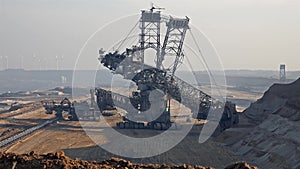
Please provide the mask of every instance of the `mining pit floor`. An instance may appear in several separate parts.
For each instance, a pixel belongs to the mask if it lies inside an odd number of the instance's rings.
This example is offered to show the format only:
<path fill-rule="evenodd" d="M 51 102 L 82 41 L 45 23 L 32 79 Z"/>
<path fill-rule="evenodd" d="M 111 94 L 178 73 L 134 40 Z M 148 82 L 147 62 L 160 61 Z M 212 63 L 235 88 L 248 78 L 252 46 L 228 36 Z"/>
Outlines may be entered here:
<path fill-rule="evenodd" d="M 94 121 L 84 122 L 84 126 L 91 126 L 83 128 L 79 121 L 68 121 L 60 120 L 45 127 L 1 149 L 1 151 L 16 153 L 20 154 L 24 153 L 28 153 L 32 151 L 43 154 L 46 153 L 51 153 L 63 150 L 67 156 L 84 160 L 97 161 L 102 161 L 116 156 L 108 152 L 99 146 L 100 145 L 109 143 L 111 140 L 105 136 L 106 127 L 106 123 L 113 125 L 122 119 L 118 114 L 117 114 L 109 117 L 103 117 L 98 121 Z M 152 163 L 176 165 L 180 165 L 184 163 L 192 165 L 200 164 L 206 166 L 211 166 L 217 168 L 223 168 L 229 164 L 244 160 L 242 156 L 236 155 L 225 146 L 218 140 L 210 139 L 204 143 L 198 143 L 201 126 L 202 125 L 198 123 L 180 143 L 165 153 L 153 157 L 140 159 L 132 159 L 124 158 L 136 163 Z M 1 97 L 0 101 L 5 102 L 17 102 L 22 103 L 21 109 L 13 110 L 8 110 L 9 107 L 2 107 L 0 115 L 0 134 L 0 139 L 2 140 L 11 136 L 25 129 L 38 124 L 54 117 L 54 114 L 50 115 L 46 114 L 44 109 L 40 101 L 47 99 L 60 99 L 66 97 L 71 97 L 68 95 L 56 95 L 58 96 L 24 97 Z M 115 129 L 129 136 L 142 137 L 159 134 L 161 131 L 152 130 L 130 129 Z M 86 130 L 89 134 L 94 133 L 98 138 L 95 144 L 95 138 L 91 138 L 91 135 L 87 135 Z M 257 95 L 251 95 L 251 97 L 257 97 Z M 245 97 L 245 93 L 240 94 Z"/>

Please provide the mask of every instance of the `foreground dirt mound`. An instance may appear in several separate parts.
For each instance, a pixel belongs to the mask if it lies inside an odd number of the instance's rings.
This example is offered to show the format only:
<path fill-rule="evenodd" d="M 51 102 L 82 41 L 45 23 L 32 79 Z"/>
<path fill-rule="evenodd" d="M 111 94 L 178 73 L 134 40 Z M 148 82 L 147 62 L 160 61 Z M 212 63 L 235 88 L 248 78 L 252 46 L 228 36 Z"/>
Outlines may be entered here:
<path fill-rule="evenodd" d="M 100 163 L 81 160 L 75 159 L 70 159 L 69 157 L 65 156 L 64 152 L 50 153 L 42 155 L 36 154 L 32 152 L 28 154 L 22 154 L 20 155 L 12 153 L 0 153 L 0 168 L 3 169 L 92 169 L 105 168 L 103 169 L 126 168 L 150 168 L 154 169 L 158 168 L 171 169 L 186 169 L 184 168 L 193 169 L 213 169 L 212 167 L 194 166 L 185 165 L 179 166 L 173 166 L 154 164 L 134 164 L 128 161 L 121 159 L 117 158 L 113 158 L 109 160 L 104 161 Z M 246 163 L 243 162 L 239 163 L 233 164 L 225 168 L 228 169 L 259 169 L 256 167 L 252 167 Z"/>
<path fill-rule="evenodd" d="M 228 166 L 224 169 L 259 169 L 255 166 L 251 166 L 248 164 L 244 162 L 238 162 L 240 163 L 236 163 Z"/>

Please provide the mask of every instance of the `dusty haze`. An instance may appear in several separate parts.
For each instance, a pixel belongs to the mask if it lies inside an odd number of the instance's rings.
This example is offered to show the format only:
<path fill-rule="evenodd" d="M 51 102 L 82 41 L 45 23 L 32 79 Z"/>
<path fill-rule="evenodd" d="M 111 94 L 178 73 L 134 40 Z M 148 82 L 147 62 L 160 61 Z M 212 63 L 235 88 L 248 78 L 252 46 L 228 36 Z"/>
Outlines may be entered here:
<path fill-rule="evenodd" d="M 280 63 L 287 63 L 287 70 L 299 70 L 300 40 L 300 2 L 296 0 L 267 0 L 263 1 L 253 0 L 191 0 L 187 1 L 173 0 L 167 0 L 161 1 L 153 0 L 153 2 L 159 6 L 167 8 L 163 13 L 168 13 L 178 16 L 190 16 L 192 24 L 203 31 L 213 43 L 218 51 L 225 69 L 268 69 L 277 70 Z M 14 68 L 37 69 L 56 69 L 56 61 L 55 56 L 63 56 L 63 61 L 61 61 L 61 69 L 72 69 L 80 49 L 91 34 L 99 28 L 112 20 L 131 14 L 138 14 L 141 9 L 149 8 L 151 2 L 148 0 L 143 1 L 137 0 L 123 1 L 125 0 L 102 0 L 98 1 L 94 0 L 90 1 L 78 0 L 44 0 L 46 1 L 32 0 L 25 1 L 17 0 L 0 0 L 0 55 L 1 69 L 6 68 L 6 61 L 4 56 L 8 56 L 8 68 Z M 97 54 L 95 50 L 95 56 L 91 56 L 96 58 Z"/>

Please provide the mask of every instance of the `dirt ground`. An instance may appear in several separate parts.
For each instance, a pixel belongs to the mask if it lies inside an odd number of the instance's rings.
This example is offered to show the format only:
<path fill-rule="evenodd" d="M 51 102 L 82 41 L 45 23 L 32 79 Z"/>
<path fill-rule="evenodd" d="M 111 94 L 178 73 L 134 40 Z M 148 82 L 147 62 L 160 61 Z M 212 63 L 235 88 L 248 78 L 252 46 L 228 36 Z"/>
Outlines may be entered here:
<path fill-rule="evenodd" d="M 40 123 L 44 121 L 54 117 L 54 115 L 46 115 L 44 110 L 39 102 L 31 102 L 33 103 L 28 103 L 24 105 L 20 108 L 16 110 L 5 110 L 0 113 L 0 139 L 2 140 L 11 136 L 15 134 Z"/>
<path fill-rule="evenodd" d="M 106 122 L 102 119 L 99 121 L 84 122 L 85 126 L 90 126 L 85 128 L 89 133 L 93 133 L 97 136 L 96 139 L 97 144 L 95 142 L 95 137 L 86 134 L 79 122 L 71 121 L 59 121 L 46 127 L 27 137 L 17 142 L 7 149 L 6 152 L 19 153 L 27 153 L 34 151 L 37 153 L 52 153 L 63 150 L 67 156 L 84 160 L 95 160 L 99 162 L 116 156 L 106 151 L 97 145 L 99 145 L 108 144 L 111 140 L 105 135 L 106 129 L 104 123 Z M 192 165 L 200 164 L 206 166 L 211 166 L 217 168 L 223 168 L 229 164 L 242 160 L 243 158 L 234 154 L 225 147 L 222 144 L 211 139 L 202 144 L 198 143 L 199 133 L 201 126 L 195 126 L 192 130 L 177 146 L 162 154 L 150 158 L 136 159 L 125 159 L 137 163 L 152 163 L 176 165 L 180 165 L 184 163 Z M 19 131 L 27 127 L 37 124 L 42 121 L 53 117 L 53 115 L 46 115 L 44 110 L 41 105 L 37 105 L 41 107 L 27 106 L 14 112 L 4 112 L 0 113 L 0 125 L 3 125 L 2 131 L 12 129 Z M 120 132 L 130 136 L 152 136 L 160 133 L 162 131 L 148 130 L 123 130 L 118 132 Z M 115 122 L 120 120 L 119 116 L 107 117 L 108 122 L 113 125 Z M 170 110 L 174 112 L 178 111 L 178 107 L 174 106 Z M 241 93 L 241 96 L 245 97 L 246 93 Z M 182 111 L 187 111 L 183 106 Z M 47 99 L 46 97 L 40 99 Z M 183 118 L 182 121 L 187 120 Z"/>
<path fill-rule="evenodd" d="M 111 154 L 95 144 L 95 142 L 88 137 L 85 133 L 78 122 L 67 122 L 63 121 L 52 125 L 17 143 L 8 149 L 7 152 L 23 153 L 27 153 L 33 150 L 38 153 L 48 153 L 63 150 L 66 154 L 72 158 L 77 158 L 85 160 L 94 161 L 92 160 L 101 161 L 110 158 L 115 157 L 115 155 Z M 238 157 L 236 157 L 219 144 L 213 141 L 208 141 L 201 144 L 198 143 L 198 138 L 199 136 L 197 131 L 194 131 L 186 137 L 182 142 L 172 149 L 167 152 L 155 157 L 143 159 L 130 159 L 131 161 L 139 163 L 157 163 L 161 164 L 164 163 L 174 165 L 179 165 L 183 163 L 194 165 L 199 164 L 216 167 L 218 168 L 240 160 Z M 129 135 L 132 134 L 136 135 L 140 134 L 144 136 L 147 131 L 149 135 L 154 134 L 158 134 L 159 131 L 151 131 L 147 130 L 143 131 L 131 130 L 125 130 L 121 131 Z M 105 135 L 97 134 L 101 138 L 97 138 L 104 144 L 110 141 Z M 97 129 L 97 133 L 104 133 L 103 129 Z M 93 126 L 99 126 L 97 123 Z M 94 122 L 90 122 L 91 126 Z"/>

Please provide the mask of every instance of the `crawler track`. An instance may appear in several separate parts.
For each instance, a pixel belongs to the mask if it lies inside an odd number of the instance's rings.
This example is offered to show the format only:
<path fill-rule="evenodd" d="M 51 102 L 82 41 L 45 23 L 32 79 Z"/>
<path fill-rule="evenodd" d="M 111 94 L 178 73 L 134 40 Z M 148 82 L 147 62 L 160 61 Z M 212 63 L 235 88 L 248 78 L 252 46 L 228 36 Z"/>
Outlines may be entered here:
<path fill-rule="evenodd" d="M 58 120 L 60 118 L 56 117 L 54 118 L 53 118 L 37 125 L 25 130 L 14 135 L 8 138 L 1 141 L 0 142 L 0 148 L 3 149 L 4 149 L 8 146 L 20 139 L 30 135 L 46 126 Z"/>
<path fill-rule="evenodd" d="M 3 111 L 0 115 L 1 116 L 0 119 L 2 119 L 11 118 L 19 115 L 28 113 L 34 111 L 35 111 L 41 108 L 42 107 L 38 106 L 38 102 L 33 102 L 35 103 L 29 103 L 22 105 L 22 107 L 31 106 L 33 107 L 29 109 L 24 111 L 18 112 L 14 112 L 19 109 L 13 110 L 9 110 Z"/>

